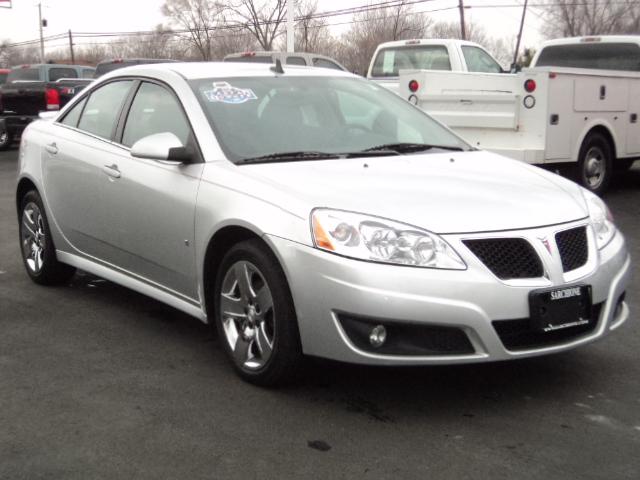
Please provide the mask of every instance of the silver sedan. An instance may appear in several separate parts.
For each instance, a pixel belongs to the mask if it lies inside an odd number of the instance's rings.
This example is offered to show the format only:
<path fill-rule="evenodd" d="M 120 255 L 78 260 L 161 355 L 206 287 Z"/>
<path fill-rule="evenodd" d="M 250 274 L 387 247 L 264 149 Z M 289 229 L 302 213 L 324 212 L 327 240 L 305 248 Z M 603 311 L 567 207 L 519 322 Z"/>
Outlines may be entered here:
<path fill-rule="evenodd" d="M 63 284 L 78 268 L 139 291 L 216 326 L 224 349 L 240 376 L 256 384 L 275 385 L 296 377 L 306 354 L 362 364 L 417 365 L 503 360 L 563 351 L 598 339 L 621 325 L 629 317 L 625 297 L 631 263 L 622 237 L 602 200 L 569 181 L 540 169 L 472 148 L 444 126 L 385 89 L 342 71 L 276 65 L 177 63 L 126 68 L 100 78 L 55 116 L 30 124 L 22 138 L 16 196 L 22 252 L 27 273 L 37 284 Z"/>

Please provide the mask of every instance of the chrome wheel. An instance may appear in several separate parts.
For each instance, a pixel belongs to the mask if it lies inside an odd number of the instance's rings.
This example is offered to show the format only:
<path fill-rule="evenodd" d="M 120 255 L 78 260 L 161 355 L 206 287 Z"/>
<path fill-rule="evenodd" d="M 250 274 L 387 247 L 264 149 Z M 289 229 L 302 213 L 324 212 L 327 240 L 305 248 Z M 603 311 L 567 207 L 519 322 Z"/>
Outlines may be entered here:
<path fill-rule="evenodd" d="M 8 143 L 9 139 L 9 135 L 7 131 L 0 133 L 0 146 L 3 146 Z"/>
<path fill-rule="evenodd" d="M 45 228 L 42 214 L 39 207 L 34 202 L 29 202 L 24 208 L 20 227 L 21 231 L 21 238 L 22 252 L 26 263 L 28 267 L 33 273 L 38 274 L 42 269 L 44 262 L 44 254 L 46 242 Z"/>
<path fill-rule="evenodd" d="M 275 332 L 275 320 L 272 294 L 264 277 L 255 265 L 247 261 L 241 260 L 231 265 L 223 278 L 219 299 L 219 309 L 226 340 L 233 354 L 233 359 L 238 367 L 250 370 L 258 370 L 266 364 L 272 355 L 274 346 Z"/>
<path fill-rule="evenodd" d="M 591 189 L 597 189 L 603 183 L 606 172 L 606 158 L 604 152 L 598 147 L 593 146 L 589 149 L 585 157 L 583 168 L 583 175 L 586 185 Z"/>

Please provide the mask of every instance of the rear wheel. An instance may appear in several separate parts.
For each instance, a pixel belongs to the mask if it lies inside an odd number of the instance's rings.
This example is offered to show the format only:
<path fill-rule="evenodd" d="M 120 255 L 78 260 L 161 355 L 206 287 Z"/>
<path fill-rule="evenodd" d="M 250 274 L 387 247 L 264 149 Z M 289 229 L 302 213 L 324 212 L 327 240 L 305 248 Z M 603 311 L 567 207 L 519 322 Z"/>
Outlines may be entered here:
<path fill-rule="evenodd" d="M 252 383 L 263 386 L 274 386 L 287 383 L 296 378 L 301 370 L 303 361 L 296 315 L 288 285 L 281 267 L 272 252 L 258 240 L 250 240 L 236 244 L 224 257 L 216 279 L 214 292 L 216 300 L 215 322 L 221 342 L 235 369 L 242 378 Z"/>
<path fill-rule="evenodd" d="M 21 204 L 20 225 L 19 229 L 22 257 L 27 273 L 34 282 L 43 285 L 54 285 L 67 282 L 75 272 L 75 268 L 69 266 L 58 261 L 45 212 L 40 196 L 36 191 L 32 189 L 23 198 Z"/>
<path fill-rule="evenodd" d="M 0 151 L 4 151 L 8 149 L 11 145 L 13 140 L 13 138 L 11 134 L 5 130 L 0 132 Z"/>
<path fill-rule="evenodd" d="M 600 195 L 606 190 L 611 179 L 613 163 L 613 153 L 612 148 L 607 138 L 599 133 L 595 132 L 588 135 L 584 141 L 580 150 L 580 154 L 577 167 L 577 180 L 583 186 L 594 193 Z"/>

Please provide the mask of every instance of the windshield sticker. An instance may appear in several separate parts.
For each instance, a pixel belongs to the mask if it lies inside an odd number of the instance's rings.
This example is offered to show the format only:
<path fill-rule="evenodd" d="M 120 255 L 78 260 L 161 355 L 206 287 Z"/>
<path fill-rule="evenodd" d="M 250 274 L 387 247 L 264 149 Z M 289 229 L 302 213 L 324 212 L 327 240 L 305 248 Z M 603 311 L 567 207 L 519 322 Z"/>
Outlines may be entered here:
<path fill-rule="evenodd" d="M 213 90 L 207 90 L 202 92 L 209 102 L 217 102 L 229 104 L 241 104 L 251 100 L 255 100 L 258 98 L 251 89 L 244 89 L 232 86 L 226 82 L 213 82 Z"/>

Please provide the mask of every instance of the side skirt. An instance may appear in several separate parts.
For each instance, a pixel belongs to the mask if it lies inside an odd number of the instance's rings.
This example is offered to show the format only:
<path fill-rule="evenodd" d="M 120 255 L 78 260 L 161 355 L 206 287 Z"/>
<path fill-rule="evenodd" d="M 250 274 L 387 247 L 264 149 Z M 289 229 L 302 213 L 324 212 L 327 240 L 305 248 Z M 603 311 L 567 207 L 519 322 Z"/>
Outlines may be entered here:
<path fill-rule="evenodd" d="M 207 318 L 200 305 L 194 304 L 181 299 L 159 288 L 120 272 L 92 261 L 73 254 L 57 250 L 56 254 L 59 261 L 118 284 L 159 301 L 177 309 L 200 320 L 204 323 L 208 323 Z"/>

